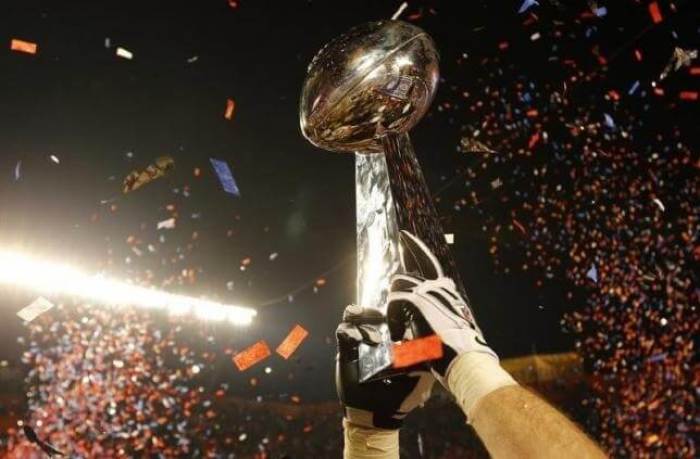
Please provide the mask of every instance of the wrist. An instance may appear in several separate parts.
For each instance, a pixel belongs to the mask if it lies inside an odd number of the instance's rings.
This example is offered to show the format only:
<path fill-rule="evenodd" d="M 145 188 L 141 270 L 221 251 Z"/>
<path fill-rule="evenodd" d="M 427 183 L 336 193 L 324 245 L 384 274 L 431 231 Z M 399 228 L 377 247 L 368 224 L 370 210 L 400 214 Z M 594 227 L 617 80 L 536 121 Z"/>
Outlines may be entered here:
<path fill-rule="evenodd" d="M 344 459 L 399 459 L 399 429 L 383 429 L 356 424 L 347 418 L 343 418 L 344 436 Z"/>
<path fill-rule="evenodd" d="M 493 354 L 478 352 L 468 352 L 457 356 L 450 365 L 445 377 L 446 387 L 455 397 L 467 418 L 467 422 L 471 421 L 474 408 L 483 397 L 496 390 L 503 387 L 518 384 L 501 366 L 497 358 Z"/>

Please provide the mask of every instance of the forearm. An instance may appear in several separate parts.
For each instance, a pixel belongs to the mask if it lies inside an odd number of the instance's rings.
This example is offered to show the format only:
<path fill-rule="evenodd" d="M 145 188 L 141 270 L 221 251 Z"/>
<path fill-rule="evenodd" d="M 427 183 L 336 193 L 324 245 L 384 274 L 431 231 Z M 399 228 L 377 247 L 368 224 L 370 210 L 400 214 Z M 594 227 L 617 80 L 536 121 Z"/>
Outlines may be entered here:
<path fill-rule="evenodd" d="M 563 457 L 602 458 L 606 457 L 596 444 L 589 438 L 572 422 L 542 399 L 526 389 L 519 386 L 508 386 L 489 393 L 476 403 L 471 412 L 471 423 L 491 455 L 496 458 L 559 458 Z"/>
<path fill-rule="evenodd" d="M 399 431 L 362 427 L 349 422 L 343 418 L 344 438 L 344 459 L 399 459 Z"/>
<path fill-rule="evenodd" d="M 448 385 L 468 419 L 492 456 L 498 458 L 516 458 L 605 457 L 601 450 L 574 424 L 546 402 L 531 392 L 518 385 L 500 366 L 497 360 L 487 354 L 469 353 L 458 357 L 449 370 Z"/>

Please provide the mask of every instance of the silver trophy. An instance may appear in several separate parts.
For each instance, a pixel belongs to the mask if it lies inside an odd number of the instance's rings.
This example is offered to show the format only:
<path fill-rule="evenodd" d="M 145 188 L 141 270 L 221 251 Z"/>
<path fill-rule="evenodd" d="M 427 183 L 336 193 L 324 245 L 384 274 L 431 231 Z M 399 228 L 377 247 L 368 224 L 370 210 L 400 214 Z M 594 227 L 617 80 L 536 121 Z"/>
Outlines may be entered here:
<path fill-rule="evenodd" d="M 303 135 L 313 144 L 325 150 L 354 153 L 356 168 L 357 276 L 357 303 L 365 307 L 373 307 L 385 312 L 390 279 L 392 275 L 402 270 L 399 241 L 399 229 L 407 230 L 421 238 L 440 260 L 446 275 L 452 277 L 460 290 L 464 291 L 429 191 L 407 133 L 423 117 L 434 97 L 439 78 L 438 55 L 433 40 L 419 27 L 400 21 L 380 21 L 359 25 L 327 44 L 318 52 L 309 65 L 300 101 L 300 124 Z M 360 373 L 363 381 L 391 365 L 391 341 L 385 328 L 385 344 L 375 347 L 363 345 L 360 349 Z"/>

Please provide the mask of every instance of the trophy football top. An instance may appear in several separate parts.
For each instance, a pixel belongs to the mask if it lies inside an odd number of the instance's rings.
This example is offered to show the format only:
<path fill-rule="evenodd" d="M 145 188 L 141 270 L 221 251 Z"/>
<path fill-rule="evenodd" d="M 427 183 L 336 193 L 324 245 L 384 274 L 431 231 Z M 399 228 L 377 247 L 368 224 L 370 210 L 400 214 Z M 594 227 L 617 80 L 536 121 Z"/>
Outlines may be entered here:
<path fill-rule="evenodd" d="M 411 129 L 426 112 L 434 96 L 439 76 L 438 62 L 439 57 L 432 40 L 421 28 L 399 21 L 381 21 L 366 23 L 356 27 L 325 45 L 314 57 L 308 68 L 300 103 L 300 122 L 302 133 L 311 143 L 325 150 L 370 153 L 383 151 L 380 139 L 388 133 L 404 133 Z"/>

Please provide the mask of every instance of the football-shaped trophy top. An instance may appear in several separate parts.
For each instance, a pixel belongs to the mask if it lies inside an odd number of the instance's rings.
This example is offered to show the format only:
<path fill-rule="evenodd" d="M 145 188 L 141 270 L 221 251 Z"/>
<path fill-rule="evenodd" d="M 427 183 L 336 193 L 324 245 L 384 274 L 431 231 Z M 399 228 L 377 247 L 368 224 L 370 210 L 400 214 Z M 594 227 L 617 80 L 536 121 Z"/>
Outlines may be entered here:
<path fill-rule="evenodd" d="M 315 56 L 309 66 L 303 87 L 300 104 L 300 124 L 303 135 L 313 144 L 326 150 L 350 152 L 375 153 L 383 151 L 380 139 L 387 134 L 400 134 L 408 131 L 423 117 L 433 99 L 439 78 L 439 57 L 432 39 L 419 27 L 400 21 L 379 21 L 359 25 L 325 45 Z"/>

